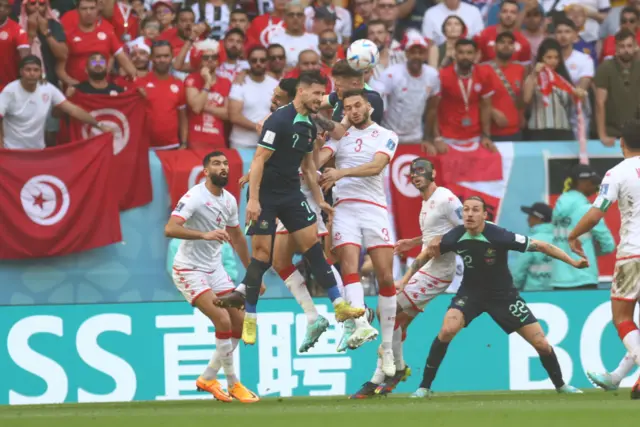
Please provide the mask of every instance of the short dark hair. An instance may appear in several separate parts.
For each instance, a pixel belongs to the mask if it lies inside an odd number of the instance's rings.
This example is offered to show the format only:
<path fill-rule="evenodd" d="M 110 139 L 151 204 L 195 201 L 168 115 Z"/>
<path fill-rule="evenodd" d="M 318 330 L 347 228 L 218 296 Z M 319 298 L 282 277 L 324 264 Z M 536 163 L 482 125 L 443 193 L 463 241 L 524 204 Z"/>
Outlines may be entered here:
<path fill-rule="evenodd" d="M 352 89 L 344 92 L 343 97 L 343 101 L 350 97 L 359 96 L 363 98 L 364 100 L 368 102 L 368 99 L 363 89 Z"/>
<path fill-rule="evenodd" d="M 319 71 L 315 70 L 305 71 L 300 73 L 300 76 L 298 80 L 298 85 L 302 84 L 307 85 L 318 84 L 324 86 L 327 84 L 327 80 Z"/>
<path fill-rule="evenodd" d="M 367 27 L 368 28 L 375 25 L 383 25 L 388 32 L 388 29 L 387 24 L 383 21 L 379 19 L 374 19 L 368 22 Z"/>
<path fill-rule="evenodd" d="M 227 155 L 223 152 L 218 150 L 208 153 L 203 159 L 203 167 L 205 167 L 209 165 L 211 159 L 215 157 L 225 156 Z"/>
<path fill-rule="evenodd" d="M 176 19 L 180 17 L 180 15 L 184 14 L 185 13 L 191 13 L 194 17 L 195 20 L 195 15 L 194 11 L 190 8 L 182 7 L 176 13 Z"/>
<path fill-rule="evenodd" d="M 97 6 L 97 0 L 77 0 L 76 3 L 76 7 L 79 8 L 81 3 L 81 2 L 85 1 L 86 2 L 91 2 L 96 3 Z"/>
<path fill-rule="evenodd" d="M 151 51 L 152 55 L 154 51 L 157 48 L 165 47 L 169 47 L 172 54 L 173 54 L 173 50 L 169 41 L 165 40 L 155 40 L 152 42 Z"/>
<path fill-rule="evenodd" d="M 30 64 L 34 64 L 40 67 L 42 67 L 42 60 L 38 57 L 35 55 L 29 54 L 22 58 L 19 63 L 19 69 L 21 69 Z"/>
<path fill-rule="evenodd" d="M 474 40 L 466 39 L 463 38 L 456 41 L 455 46 L 456 49 L 461 46 L 471 46 L 475 49 L 473 50 L 477 50 L 477 45 Z"/>
<path fill-rule="evenodd" d="M 335 30 L 333 29 L 326 29 L 324 30 L 318 35 L 321 36 L 326 33 L 330 32 L 336 35 L 337 37 L 337 34 Z"/>
<path fill-rule="evenodd" d="M 502 41 L 507 38 L 514 42 L 516 41 L 515 35 L 510 31 L 503 31 L 496 36 L 495 42 L 498 43 Z"/>
<path fill-rule="evenodd" d="M 629 6 L 625 6 L 622 10 L 620 14 L 620 20 L 622 20 L 623 15 L 631 13 L 635 15 L 637 19 L 640 19 L 640 13 L 635 7 Z"/>
<path fill-rule="evenodd" d="M 332 75 L 335 79 L 335 77 L 361 77 L 364 73 L 361 71 L 356 70 L 351 67 L 346 60 L 339 60 L 332 68 Z"/>
<path fill-rule="evenodd" d="M 150 23 L 153 22 L 158 22 L 159 24 L 159 20 L 155 17 L 156 16 L 150 15 L 146 17 L 141 21 L 140 28 L 143 29 Z M 189 11 L 194 12 L 189 9 Z"/>
<path fill-rule="evenodd" d="M 477 201 L 481 203 L 483 211 L 486 211 L 487 209 L 486 203 L 484 199 L 480 196 L 474 195 L 469 197 L 468 197 L 463 201 Z"/>
<path fill-rule="evenodd" d="M 578 31 L 577 27 L 574 21 L 565 16 L 558 16 L 554 21 L 554 31 L 558 29 L 558 27 L 562 25 L 570 27 L 573 31 Z"/>
<path fill-rule="evenodd" d="M 282 45 L 277 43 L 273 43 L 268 45 L 267 48 L 268 51 L 275 48 L 278 48 L 286 52 L 286 50 Z"/>
<path fill-rule="evenodd" d="M 237 14 L 242 14 L 248 17 L 249 17 L 247 12 L 245 10 L 241 9 L 235 9 L 230 12 L 230 16 Z"/>
<path fill-rule="evenodd" d="M 260 45 L 254 45 L 248 50 L 247 55 L 247 60 L 254 52 L 258 51 L 262 51 L 266 54 L 264 55 L 268 55 L 267 49 L 264 46 Z"/>
<path fill-rule="evenodd" d="M 616 43 L 626 40 L 629 38 L 631 38 L 636 41 L 636 35 L 632 31 L 627 28 L 623 28 L 615 34 L 614 38 Z"/>
<path fill-rule="evenodd" d="M 87 65 L 89 62 L 90 58 L 97 56 L 104 58 L 105 60 L 107 59 L 105 55 L 103 53 L 94 51 L 95 52 L 90 53 L 87 58 Z"/>
<path fill-rule="evenodd" d="M 518 9 L 519 7 L 519 6 L 516 0 L 504 0 L 501 2 L 500 9 L 501 11 L 503 7 L 508 4 L 516 6 Z"/>
<path fill-rule="evenodd" d="M 640 150 L 640 119 L 632 119 L 626 121 L 622 124 L 621 131 L 621 137 L 624 141 L 624 144 L 631 149 L 635 151 Z"/>
<path fill-rule="evenodd" d="M 238 28 L 231 28 L 226 32 L 224 36 L 224 40 L 225 40 L 230 36 L 234 34 L 238 35 L 242 38 L 245 39 L 245 32 Z"/>
<path fill-rule="evenodd" d="M 280 89 L 287 93 L 289 100 L 293 100 L 295 98 L 298 81 L 298 79 L 294 78 L 285 78 L 280 81 L 278 85 Z"/>

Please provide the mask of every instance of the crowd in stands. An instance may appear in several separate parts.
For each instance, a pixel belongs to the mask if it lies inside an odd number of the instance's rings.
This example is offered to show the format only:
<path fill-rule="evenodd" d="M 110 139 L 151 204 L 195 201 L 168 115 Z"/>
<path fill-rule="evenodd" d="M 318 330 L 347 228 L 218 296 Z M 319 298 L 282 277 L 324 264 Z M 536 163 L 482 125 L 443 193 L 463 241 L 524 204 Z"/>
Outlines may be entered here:
<path fill-rule="evenodd" d="M 9 148 L 44 148 L 58 143 L 56 134 L 66 111 L 56 107 L 76 92 L 111 95 L 134 89 L 148 100 L 148 123 L 153 149 L 173 149 L 183 147 L 252 148 L 257 140 L 255 125 L 268 114 L 270 97 L 279 80 L 314 68 L 329 77 L 353 40 L 368 38 L 380 48 L 380 61 L 365 77 L 368 86 L 381 93 L 386 104 L 383 125 L 395 131 L 404 144 L 421 144 L 429 154 L 445 153 L 449 144 L 479 140 L 488 150 L 495 150 L 494 141 L 545 140 L 576 140 L 590 136 L 612 146 L 623 121 L 638 114 L 640 91 L 640 68 L 636 64 L 638 53 L 640 0 L 611 4 L 609 0 L 472 0 L 400 0 L 314 0 L 310 5 L 293 0 L 208 0 L 177 2 L 166 0 L 0 0 L 0 113 L 3 121 L 2 146 Z M 27 57 L 40 63 L 48 95 L 14 82 L 21 76 L 20 59 Z M 5 134 L 26 128 L 43 130 L 23 142 Z M 36 95 L 41 99 L 35 117 L 30 108 Z M 331 78 L 326 90 L 336 89 Z"/>

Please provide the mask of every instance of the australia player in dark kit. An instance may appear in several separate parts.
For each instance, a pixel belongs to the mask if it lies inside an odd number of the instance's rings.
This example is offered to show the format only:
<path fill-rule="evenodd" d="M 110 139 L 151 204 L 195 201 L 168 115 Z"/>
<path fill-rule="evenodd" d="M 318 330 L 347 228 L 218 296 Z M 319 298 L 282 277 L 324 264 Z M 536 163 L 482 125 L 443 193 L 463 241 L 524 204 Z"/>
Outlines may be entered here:
<path fill-rule="evenodd" d="M 249 199 L 246 210 L 246 219 L 252 239 L 252 258 L 243 282 L 246 287 L 245 316 L 242 338 L 246 344 L 255 344 L 257 331 L 257 304 L 263 275 L 270 267 L 272 241 L 276 226 L 276 217 L 281 221 L 310 265 L 311 272 L 319 284 L 326 289 L 334 307 L 336 320 L 341 321 L 362 316 L 365 310 L 353 308 L 341 298 L 333 273 L 325 258 L 321 245 L 318 240 L 316 214 L 309 206 L 300 188 L 299 168 L 318 206 L 329 214 L 334 210 L 325 202 L 317 180 L 317 169 L 313 157 L 314 145 L 317 135 L 316 125 L 310 115 L 318 112 L 324 95 L 326 80 L 318 71 L 301 73 L 293 102 L 275 111 L 264 123 L 255 155 L 250 168 L 249 186 Z M 244 299 L 235 292 L 218 300 L 219 305 L 233 304 Z"/>
<path fill-rule="evenodd" d="M 472 196 L 463 203 L 463 225 L 457 226 L 439 238 L 435 238 L 429 245 L 428 249 L 415 260 L 421 266 L 430 259 L 449 252 L 454 252 L 461 256 L 465 264 L 462 283 L 447 312 L 441 329 L 434 341 L 427 359 L 422 382 L 412 397 L 428 397 L 432 394 L 431 385 L 450 343 L 457 333 L 485 312 L 508 334 L 516 332 L 532 345 L 539 355 L 542 363 L 558 393 L 582 393 L 577 389 L 564 383 L 560 366 L 553 348 L 548 342 L 538 321 L 514 286 L 507 262 L 508 251 L 531 252 L 540 252 L 578 268 L 589 267 L 586 259 L 575 260 L 563 251 L 553 245 L 511 232 L 486 221 L 486 204 L 480 197 Z"/>

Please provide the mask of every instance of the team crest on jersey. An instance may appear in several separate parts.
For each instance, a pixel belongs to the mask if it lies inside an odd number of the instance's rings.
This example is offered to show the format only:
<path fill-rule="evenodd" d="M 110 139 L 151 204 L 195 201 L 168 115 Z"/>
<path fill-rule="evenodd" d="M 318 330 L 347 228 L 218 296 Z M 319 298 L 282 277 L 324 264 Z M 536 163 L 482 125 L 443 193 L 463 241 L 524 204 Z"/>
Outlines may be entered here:
<path fill-rule="evenodd" d="M 1 33 L 0 31 L 0 40 L 7 40 L 8 38 L 8 33 L 6 31 L 2 31 Z"/>
<path fill-rule="evenodd" d="M 488 248 L 485 253 L 484 256 L 485 263 L 488 265 L 494 265 L 496 261 L 496 253 L 495 249 L 491 248 Z"/>
<path fill-rule="evenodd" d="M 43 94 L 42 97 L 43 102 L 45 102 L 45 103 L 49 101 L 49 99 L 50 99 L 48 94 Z"/>
<path fill-rule="evenodd" d="M 482 88 L 481 84 L 480 83 L 476 83 L 474 86 L 474 90 L 477 92 L 480 92 Z"/>
<path fill-rule="evenodd" d="M 170 90 L 174 93 L 178 93 L 179 89 L 177 85 L 175 84 L 171 84 L 170 86 Z"/>
<path fill-rule="evenodd" d="M 374 130 L 371 135 L 371 137 L 376 138 L 379 134 L 380 133 L 376 130 Z"/>
<path fill-rule="evenodd" d="M 100 32 L 97 34 L 97 38 L 100 40 L 106 40 L 106 34 L 104 32 Z"/>

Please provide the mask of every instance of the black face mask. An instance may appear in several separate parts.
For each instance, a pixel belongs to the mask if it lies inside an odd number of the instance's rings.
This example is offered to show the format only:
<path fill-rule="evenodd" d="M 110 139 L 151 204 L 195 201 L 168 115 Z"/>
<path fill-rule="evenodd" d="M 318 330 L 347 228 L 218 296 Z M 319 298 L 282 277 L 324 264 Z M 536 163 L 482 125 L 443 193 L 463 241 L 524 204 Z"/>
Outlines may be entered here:
<path fill-rule="evenodd" d="M 224 177 L 218 175 L 212 174 L 211 173 L 210 178 L 210 179 L 213 185 L 220 187 L 224 187 L 227 185 L 228 181 L 228 176 Z"/>
<path fill-rule="evenodd" d="M 433 173 L 434 169 L 433 165 L 429 160 L 419 158 L 412 161 L 410 168 L 410 176 L 420 176 L 424 178 L 429 181 L 433 181 Z"/>

